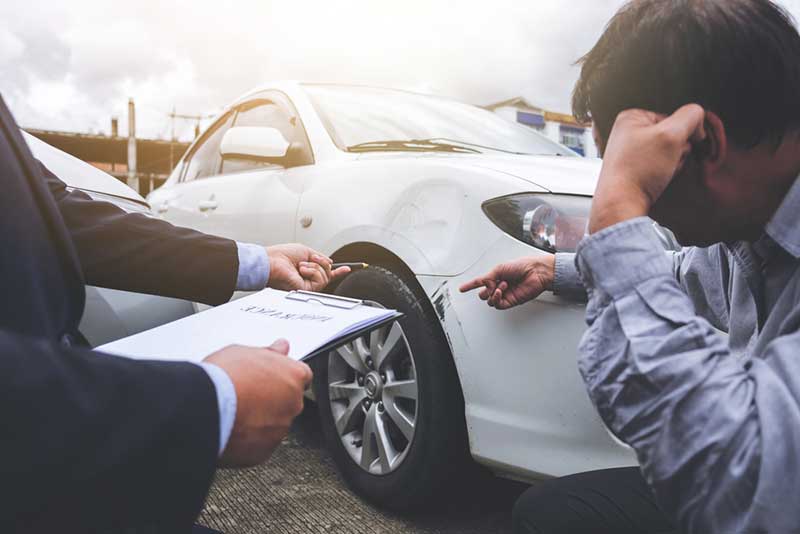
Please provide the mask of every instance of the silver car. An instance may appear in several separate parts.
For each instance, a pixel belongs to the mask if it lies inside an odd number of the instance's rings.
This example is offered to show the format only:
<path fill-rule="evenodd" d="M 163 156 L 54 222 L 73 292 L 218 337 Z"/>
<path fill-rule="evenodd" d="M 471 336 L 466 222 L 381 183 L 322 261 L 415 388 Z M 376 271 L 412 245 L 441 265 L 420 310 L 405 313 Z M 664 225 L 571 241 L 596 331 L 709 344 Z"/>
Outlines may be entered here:
<path fill-rule="evenodd" d="M 195 310 L 192 303 L 176 299 L 87 286 L 85 311 L 78 329 L 92 347 L 131 335 L 192 314 Z M 70 155 L 51 146 L 23 131 L 23 135 L 35 157 L 72 189 L 78 189 L 95 199 L 112 203 L 127 212 L 150 215 L 149 205 L 138 193 L 110 175 Z"/>

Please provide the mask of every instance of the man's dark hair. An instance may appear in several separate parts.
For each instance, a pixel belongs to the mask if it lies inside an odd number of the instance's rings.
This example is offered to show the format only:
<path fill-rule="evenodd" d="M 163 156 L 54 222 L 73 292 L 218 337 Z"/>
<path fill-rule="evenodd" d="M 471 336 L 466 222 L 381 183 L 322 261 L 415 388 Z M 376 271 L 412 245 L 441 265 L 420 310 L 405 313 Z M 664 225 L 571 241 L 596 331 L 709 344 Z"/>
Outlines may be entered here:
<path fill-rule="evenodd" d="M 725 124 L 728 137 L 740 147 L 750 148 L 766 140 L 778 143 L 786 134 L 800 128 L 800 37 L 790 14 L 769 0 L 634 0 L 623 7 L 612 19 L 595 47 L 577 63 L 582 65 L 581 74 L 573 93 L 573 112 L 580 121 L 594 122 L 602 139 L 607 140 L 616 117 L 623 110 L 637 108 L 668 114 L 688 103 L 696 103 L 717 114 Z"/>

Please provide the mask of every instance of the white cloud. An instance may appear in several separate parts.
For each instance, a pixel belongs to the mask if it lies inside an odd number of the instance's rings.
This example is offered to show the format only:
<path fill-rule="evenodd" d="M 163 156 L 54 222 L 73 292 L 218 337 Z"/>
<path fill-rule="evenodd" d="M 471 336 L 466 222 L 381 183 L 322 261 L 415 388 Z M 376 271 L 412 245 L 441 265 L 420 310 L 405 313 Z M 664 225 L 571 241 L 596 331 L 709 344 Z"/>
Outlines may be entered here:
<path fill-rule="evenodd" d="M 0 28 L 0 65 L 8 65 L 19 60 L 25 50 L 25 46 L 21 39 L 16 34 L 12 33 L 6 28 Z"/>
<path fill-rule="evenodd" d="M 123 132 L 128 96 L 136 97 L 139 133 L 146 135 L 169 135 L 168 111 L 208 114 L 248 89 L 273 78 L 365 83 L 427 90 L 481 104 L 521 94 L 547 108 L 568 111 L 570 91 L 578 73 L 572 63 L 590 48 L 623 0 L 491 0 L 406 0 L 400 3 L 377 0 L 246 0 L 228 3 L 206 0 L 140 0 L 122 3 L 105 0 L 73 0 L 68 3 L 30 0 L 0 4 L 0 90 L 22 125 L 75 130 L 108 130 L 111 115 L 120 115 Z M 793 13 L 800 13 L 800 0 L 782 1 Z M 192 124 L 183 124 L 178 133 L 190 136 Z"/>

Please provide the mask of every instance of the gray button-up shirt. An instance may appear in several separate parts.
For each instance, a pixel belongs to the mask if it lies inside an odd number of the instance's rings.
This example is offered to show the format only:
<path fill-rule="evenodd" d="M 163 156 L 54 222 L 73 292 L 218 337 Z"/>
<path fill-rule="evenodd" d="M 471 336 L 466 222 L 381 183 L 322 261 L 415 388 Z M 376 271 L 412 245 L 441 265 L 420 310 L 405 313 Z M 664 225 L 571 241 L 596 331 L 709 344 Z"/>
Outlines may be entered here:
<path fill-rule="evenodd" d="M 789 192 L 759 241 L 690 249 L 667 255 L 647 218 L 626 221 L 583 239 L 572 267 L 570 255 L 557 255 L 556 291 L 573 291 L 580 277 L 588 293 L 587 320 L 589 327 L 580 345 L 579 367 L 598 412 L 612 431 L 635 449 L 644 475 L 655 492 L 659 504 L 686 532 L 709 533 L 800 532 L 800 360 L 800 178 Z"/>

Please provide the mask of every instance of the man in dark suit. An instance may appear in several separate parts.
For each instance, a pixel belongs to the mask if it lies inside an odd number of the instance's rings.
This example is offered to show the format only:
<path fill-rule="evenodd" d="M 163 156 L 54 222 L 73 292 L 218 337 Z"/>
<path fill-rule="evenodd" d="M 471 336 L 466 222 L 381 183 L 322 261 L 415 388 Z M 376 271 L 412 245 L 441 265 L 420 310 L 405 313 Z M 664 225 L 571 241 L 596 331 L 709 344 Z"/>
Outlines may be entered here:
<path fill-rule="evenodd" d="M 217 304 L 227 301 L 235 289 L 256 289 L 267 284 L 281 288 L 320 289 L 341 272 L 332 272 L 330 260 L 299 244 L 264 249 L 175 227 L 145 216 L 127 214 L 112 205 L 92 200 L 79 192 L 71 192 L 33 158 L 4 102 L 0 99 L 0 228 L 3 237 L 0 273 L 0 532 L 87 532 L 128 529 L 156 532 L 187 532 L 200 511 L 217 465 L 251 465 L 264 460 L 285 434 L 293 418 L 302 409 L 302 393 L 312 374 L 306 365 L 287 359 L 288 345 L 280 341 L 268 349 L 230 347 L 211 356 L 202 364 L 135 361 L 98 354 L 76 346 L 78 324 L 83 312 L 85 283 Z"/>

